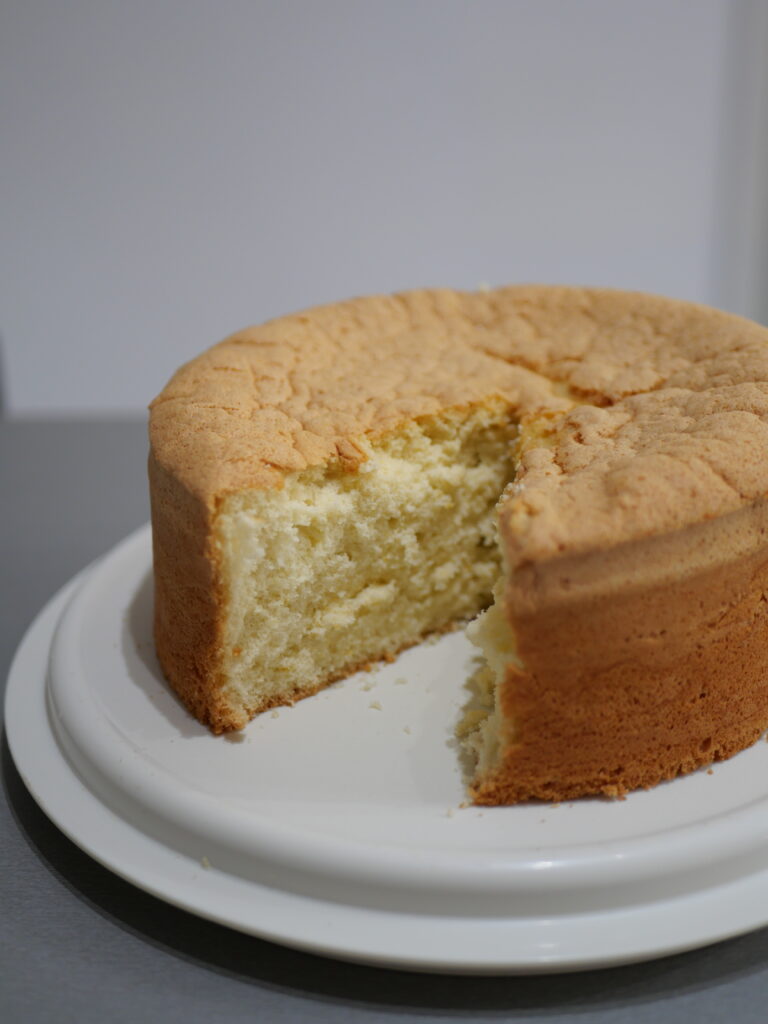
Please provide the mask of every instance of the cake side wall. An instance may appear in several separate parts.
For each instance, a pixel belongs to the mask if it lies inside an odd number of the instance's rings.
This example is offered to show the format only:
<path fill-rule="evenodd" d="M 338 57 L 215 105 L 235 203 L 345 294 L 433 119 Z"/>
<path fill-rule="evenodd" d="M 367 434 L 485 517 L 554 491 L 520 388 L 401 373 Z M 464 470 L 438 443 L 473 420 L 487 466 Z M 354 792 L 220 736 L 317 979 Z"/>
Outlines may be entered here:
<path fill-rule="evenodd" d="M 158 657 L 165 676 L 177 694 L 195 717 L 217 733 L 244 726 L 247 719 L 229 708 L 221 696 L 222 628 L 221 588 L 216 554 L 211 545 L 211 511 L 199 498 L 192 494 L 150 454 L 149 469 L 154 571 L 154 633 Z"/>
<path fill-rule="evenodd" d="M 500 768 L 474 791 L 480 803 L 512 803 L 528 799 L 564 800 L 597 793 L 615 796 L 671 778 L 728 757 L 752 744 L 768 726 L 768 505 L 763 500 L 731 516 L 708 522 L 678 536 L 640 542 L 617 553 L 521 569 L 511 579 L 507 600 L 525 670 L 509 667 L 501 695 L 502 708 L 515 730 Z"/>

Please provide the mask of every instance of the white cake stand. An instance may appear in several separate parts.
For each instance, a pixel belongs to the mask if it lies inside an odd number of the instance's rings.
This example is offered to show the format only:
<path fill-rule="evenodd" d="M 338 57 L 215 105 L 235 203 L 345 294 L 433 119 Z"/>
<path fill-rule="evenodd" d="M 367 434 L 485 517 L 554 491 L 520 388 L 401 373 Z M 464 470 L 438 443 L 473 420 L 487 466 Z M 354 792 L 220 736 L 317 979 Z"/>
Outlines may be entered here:
<path fill-rule="evenodd" d="M 622 801 L 593 800 L 489 809 L 462 806 L 465 791 L 453 731 L 464 701 L 473 650 L 460 632 L 412 650 L 374 673 L 357 675 L 294 707 L 262 715 L 233 738 L 215 738 L 191 718 L 170 693 L 156 665 L 151 638 L 151 563 L 149 530 L 145 527 L 57 594 L 30 628 L 11 666 L 5 719 L 11 751 L 23 779 L 42 809 L 76 844 L 115 873 L 167 902 L 249 934 L 333 957 L 414 970 L 475 973 L 526 973 L 583 969 L 647 959 L 711 943 L 768 924 L 768 744 L 761 742 L 730 761 Z"/>

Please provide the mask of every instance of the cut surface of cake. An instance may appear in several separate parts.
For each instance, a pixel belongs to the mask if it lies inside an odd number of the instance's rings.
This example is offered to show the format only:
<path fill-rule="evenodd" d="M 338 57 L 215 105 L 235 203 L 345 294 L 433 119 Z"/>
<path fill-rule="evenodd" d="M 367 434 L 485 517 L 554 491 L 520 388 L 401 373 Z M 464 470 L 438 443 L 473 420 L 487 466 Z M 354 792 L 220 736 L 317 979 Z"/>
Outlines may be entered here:
<path fill-rule="evenodd" d="M 466 742 L 478 764 L 470 793 L 478 803 L 501 804 L 539 798 L 558 800 L 648 787 L 742 750 L 768 728 L 768 330 L 746 320 L 699 306 L 631 292 L 518 285 L 478 294 L 431 290 L 348 301 L 288 317 L 237 333 L 180 369 L 152 405 L 150 471 L 155 579 L 155 639 L 162 670 L 192 713 L 215 732 L 238 729 L 264 709 L 304 697 L 433 633 L 477 617 L 469 634 L 485 655 L 485 698 L 477 704 Z"/>
<path fill-rule="evenodd" d="M 348 472 L 337 462 L 290 476 L 280 490 L 240 493 L 225 497 L 217 525 L 223 581 L 230 602 L 223 638 L 227 684 L 222 694 L 232 706 L 243 708 L 245 719 L 269 706 L 309 694 L 332 678 L 351 673 L 375 657 L 390 656 L 455 620 L 472 617 L 488 603 L 501 568 L 494 515 L 499 496 L 512 475 L 510 423 L 504 407 L 413 422 L 374 445 L 358 442 L 365 460 L 356 472 Z"/>

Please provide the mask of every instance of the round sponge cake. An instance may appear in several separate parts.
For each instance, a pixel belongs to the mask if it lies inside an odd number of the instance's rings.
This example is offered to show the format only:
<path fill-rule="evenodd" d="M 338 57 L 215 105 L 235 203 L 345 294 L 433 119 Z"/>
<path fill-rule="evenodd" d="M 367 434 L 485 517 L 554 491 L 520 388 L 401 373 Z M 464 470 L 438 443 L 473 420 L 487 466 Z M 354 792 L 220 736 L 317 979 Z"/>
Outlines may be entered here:
<path fill-rule="evenodd" d="M 216 732 L 241 727 L 259 710 L 309 695 L 331 681 L 492 606 L 471 629 L 489 667 L 467 742 L 478 762 L 470 793 L 477 802 L 495 804 L 536 798 L 561 799 L 647 787 L 744 749 L 768 727 L 768 329 L 708 308 L 652 296 L 606 290 L 528 286 L 474 293 L 428 290 L 330 305 L 239 332 L 181 368 L 152 405 L 150 475 L 154 543 L 157 651 L 168 680 L 193 713 Z"/>

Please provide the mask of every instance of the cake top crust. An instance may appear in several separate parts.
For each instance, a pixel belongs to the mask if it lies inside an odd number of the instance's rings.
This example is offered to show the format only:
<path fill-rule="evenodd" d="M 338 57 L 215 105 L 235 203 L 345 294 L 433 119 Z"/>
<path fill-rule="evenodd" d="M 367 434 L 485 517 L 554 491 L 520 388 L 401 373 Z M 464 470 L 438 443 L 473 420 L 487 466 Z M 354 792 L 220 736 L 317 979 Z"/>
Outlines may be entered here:
<path fill-rule="evenodd" d="M 411 419 L 501 398 L 524 425 L 518 479 L 506 496 L 500 515 L 509 551 L 518 561 L 551 559 L 667 532 L 733 512 L 768 493 L 768 330 L 748 320 L 705 307 L 655 296 L 610 290 L 538 286 L 514 286 L 472 293 L 436 289 L 364 298 L 308 310 L 238 332 L 180 368 L 151 406 L 150 435 L 153 458 L 210 510 L 226 495 L 240 489 L 280 487 L 284 475 L 338 459 L 352 470 L 365 458 L 357 444 L 363 437 L 373 440 Z"/>

